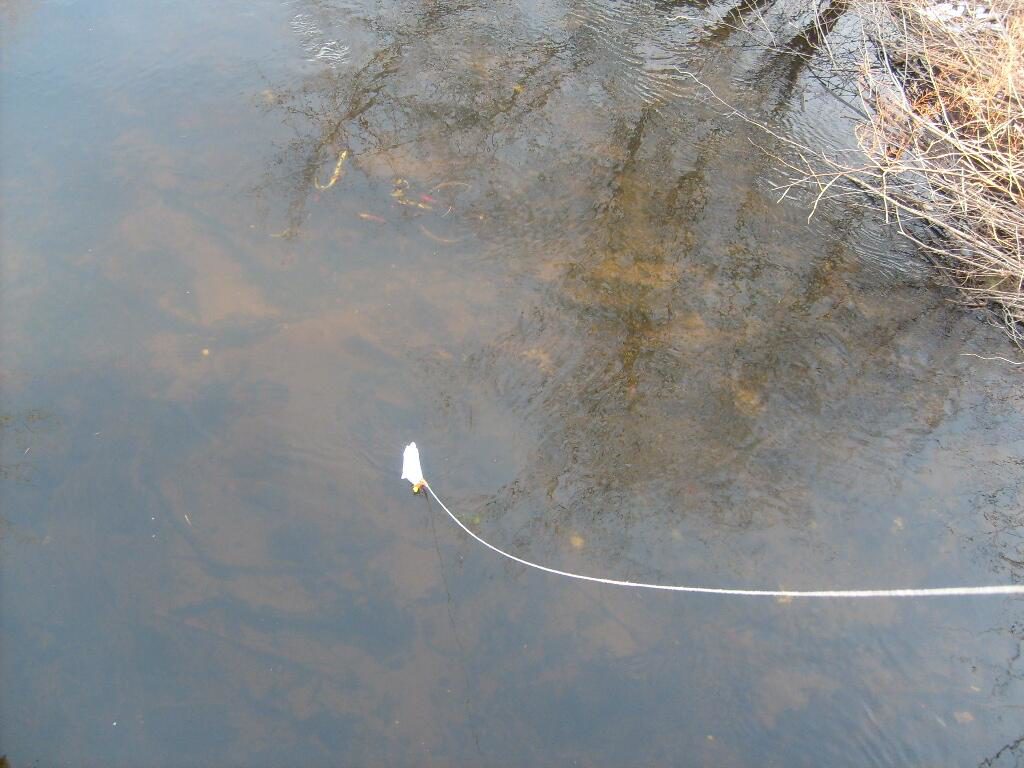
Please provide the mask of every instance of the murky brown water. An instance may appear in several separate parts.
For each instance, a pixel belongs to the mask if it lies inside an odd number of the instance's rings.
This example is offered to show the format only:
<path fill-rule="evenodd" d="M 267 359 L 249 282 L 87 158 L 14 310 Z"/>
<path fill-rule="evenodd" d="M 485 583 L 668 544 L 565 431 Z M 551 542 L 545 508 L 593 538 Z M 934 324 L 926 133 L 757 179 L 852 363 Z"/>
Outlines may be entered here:
<path fill-rule="evenodd" d="M 0 147 L 2 273 L 0 415 L 0 748 L 16 766 L 1014 765 L 1023 759 L 1022 605 L 1006 599 L 785 603 L 631 592 L 563 581 L 514 568 L 471 543 L 398 479 L 402 444 L 417 439 L 431 483 L 479 533 L 529 559 L 604 576 L 723 586 L 825 588 L 1005 583 L 1024 575 L 1021 499 L 1024 477 L 1024 401 L 1015 370 L 963 354 L 1008 354 L 999 332 L 955 307 L 911 253 L 862 207 L 828 202 L 808 225 L 805 203 L 775 203 L 780 172 L 758 147 L 769 138 L 719 108 L 681 71 L 692 70 L 750 114 L 808 142 L 849 142 L 848 114 L 798 58 L 749 47 L 733 27 L 760 14 L 782 43 L 800 33 L 779 7 L 640 2 L 361 2 L 97 3 L 5 2 Z"/>

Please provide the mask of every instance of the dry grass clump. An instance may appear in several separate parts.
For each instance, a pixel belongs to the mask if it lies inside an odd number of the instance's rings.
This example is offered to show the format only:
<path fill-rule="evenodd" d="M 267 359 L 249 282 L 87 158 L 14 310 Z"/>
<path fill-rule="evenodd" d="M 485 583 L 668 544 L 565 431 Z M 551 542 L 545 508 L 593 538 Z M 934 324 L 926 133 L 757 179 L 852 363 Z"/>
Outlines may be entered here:
<path fill-rule="evenodd" d="M 801 183 L 812 183 L 820 196 L 851 184 L 883 201 L 887 215 L 953 279 L 972 303 L 995 309 L 1016 342 L 1024 345 L 1024 107 L 1024 1 L 1002 0 L 992 3 L 921 0 L 846 0 L 846 11 L 858 15 L 864 38 L 857 68 L 858 89 L 867 118 L 858 126 L 858 139 L 869 161 L 855 164 L 831 158 L 823 169 L 819 158 L 803 162 Z"/>

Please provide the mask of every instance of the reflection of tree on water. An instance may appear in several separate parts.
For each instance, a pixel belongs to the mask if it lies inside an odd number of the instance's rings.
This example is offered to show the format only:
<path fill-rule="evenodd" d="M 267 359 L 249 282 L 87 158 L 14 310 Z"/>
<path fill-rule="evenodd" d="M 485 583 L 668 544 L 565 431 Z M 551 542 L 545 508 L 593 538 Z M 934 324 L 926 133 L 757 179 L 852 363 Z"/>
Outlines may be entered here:
<path fill-rule="evenodd" d="M 483 260 L 502 260 L 537 297 L 505 335 L 469 355 L 467 367 L 439 374 L 438 387 L 453 400 L 481 388 L 536 432 L 534 456 L 515 480 L 474 515 L 501 523 L 508 538 L 528 547 L 586 530 L 588 542 L 620 557 L 671 531 L 729 541 L 737 531 L 758 535 L 779 527 L 814 548 L 814 508 L 831 509 L 836 517 L 882 502 L 874 489 L 859 486 L 873 473 L 897 488 L 901 471 L 891 458 L 862 448 L 887 431 L 909 435 L 896 454 L 905 463 L 927 443 L 914 437 L 940 426 L 951 381 L 920 373 L 913 376 L 916 411 L 886 406 L 907 401 L 893 374 L 901 365 L 877 350 L 907 336 L 927 354 L 950 354 L 927 339 L 943 315 L 911 288 L 898 300 L 856 288 L 863 265 L 852 243 L 866 233 L 850 210 L 825 211 L 815 231 L 757 190 L 765 156 L 745 142 L 744 129 L 687 97 L 682 79 L 664 79 L 704 52 L 673 41 L 654 5 L 623 44 L 603 45 L 618 23 L 593 3 L 578 3 L 560 16 L 539 22 L 510 13 L 492 20 L 459 5 L 435 4 L 376 21 L 364 46 L 353 44 L 353 64 L 311 77 L 298 90 L 276 92 L 273 109 L 284 109 L 299 135 L 281 160 L 292 189 L 288 231 L 299 231 L 315 179 L 349 148 L 351 168 L 386 188 L 396 174 L 426 187 L 449 177 L 472 181 L 474 219 L 465 219 Z M 787 36 L 788 58 L 757 58 L 725 68 L 731 78 L 752 71 L 765 80 L 759 111 L 799 110 L 792 97 L 813 45 L 840 18 L 837 10 Z M 745 1 L 733 15 L 764 11 Z M 824 480 L 833 476 L 846 491 L 836 495 Z M 657 56 L 646 60 L 644 33 Z"/>
<path fill-rule="evenodd" d="M 295 90 L 268 90 L 265 102 L 270 110 L 283 110 L 299 135 L 288 147 L 280 161 L 285 173 L 267 181 L 268 188 L 283 182 L 291 188 L 286 234 L 296 235 L 306 217 L 307 202 L 315 190 L 314 179 L 346 149 L 353 151 L 352 164 L 370 175 L 414 176 L 421 170 L 435 183 L 458 177 L 464 167 L 477 167 L 483 158 L 499 149 L 493 143 L 501 133 L 515 133 L 518 119 L 543 105 L 559 82 L 544 77 L 544 70 L 559 51 L 559 45 L 544 40 L 513 55 L 501 55 L 500 29 L 477 28 L 478 46 L 455 58 L 446 39 L 457 25 L 449 22 L 467 9 L 455 3 L 434 3 L 408 16 L 400 15 L 386 29 L 383 22 L 374 24 L 374 49 L 367 51 L 361 64 L 321 72 Z"/>
<path fill-rule="evenodd" d="M 364 159 L 399 152 L 398 159 L 446 148 L 446 161 L 458 165 L 470 154 L 472 167 L 523 135 L 525 117 L 544 111 L 566 79 L 603 78 L 606 85 L 655 107 L 688 96 L 693 84 L 678 72 L 693 38 L 678 13 L 678 4 L 642 4 L 609 12 L 602 3 L 578 0 L 557 19 L 531 19 L 511 11 L 508 18 L 487 19 L 456 3 L 431 3 L 407 14 L 401 13 L 368 23 L 362 16 L 345 19 L 352 27 L 364 27 L 373 40 L 349 66 L 327 66 L 296 89 L 267 89 L 262 97 L 267 107 L 287 113 L 298 135 L 281 159 L 285 173 L 268 181 L 269 187 L 284 183 L 292 187 L 286 234 L 298 234 L 315 177 L 347 147 Z M 712 38 L 745 35 L 740 26 L 749 13 L 777 5 L 778 0 L 753 5 L 745 0 L 727 12 Z M 348 15 L 350 11 L 296 2 L 301 16 Z M 794 44 L 792 76 L 807 64 L 804 46 Z M 810 39 L 824 28 L 816 18 L 794 40 Z M 826 13 L 828 26 L 835 17 Z"/>

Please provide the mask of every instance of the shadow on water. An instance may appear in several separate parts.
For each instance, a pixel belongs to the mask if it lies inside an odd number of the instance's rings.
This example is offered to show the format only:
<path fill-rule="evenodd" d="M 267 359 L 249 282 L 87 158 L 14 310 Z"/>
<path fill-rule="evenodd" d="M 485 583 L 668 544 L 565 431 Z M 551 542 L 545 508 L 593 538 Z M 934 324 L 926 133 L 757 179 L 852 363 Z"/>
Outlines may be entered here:
<path fill-rule="evenodd" d="M 252 6 L 121 9 L 109 5 L 41 7 L 11 37 L 1 140 L 5 226 L 0 343 L 11 355 L 0 404 L 16 418 L 0 426 L 3 517 L 0 741 L 15 764 L 190 765 L 661 764 L 784 765 L 1005 764 L 1019 756 L 1022 632 L 1013 602 L 756 603 L 643 595 L 523 574 L 465 540 L 394 478 L 401 443 L 416 438 L 433 485 L 481 535 L 530 559 L 598 575 L 726 586 L 824 588 L 999 583 L 1021 577 L 1022 401 L 1012 372 L 962 357 L 1001 338 L 951 303 L 868 211 L 831 202 L 808 225 L 804 208 L 775 204 L 766 138 L 709 102 L 684 72 L 697 71 L 733 104 L 807 138 L 843 136 L 842 105 L 823 91 L 812 53 L 814 39 L 843 23 L 836 6 L 814 25 L 780 4 L 543 2 L 492 6 L 450 1 L 413 4 L 293 1 Z M 746 46 L 739 26 L 758 18 L 784 43 L 773 51 Z M 40 46 L 44 25 L 66 43 L 56 63 Z M 43 437 L 16 426 L 42 411 L 53 416 Z M 34 463 L 24 478 L 14 471 L 25 448 Z M 42 124 L 59 124 L 46 143 L 32 141 Z"/>

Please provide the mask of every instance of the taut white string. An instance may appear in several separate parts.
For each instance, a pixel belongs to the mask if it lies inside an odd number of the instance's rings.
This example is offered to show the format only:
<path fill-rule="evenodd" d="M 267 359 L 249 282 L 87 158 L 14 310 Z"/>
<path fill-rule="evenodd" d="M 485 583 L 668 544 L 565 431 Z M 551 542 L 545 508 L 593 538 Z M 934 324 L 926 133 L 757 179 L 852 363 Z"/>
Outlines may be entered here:
<path fill-rule="evenodd" d="M 1024 595 L 1024 584 L 999 585 L 988 587 L 930 587 L 917 589 L 865 590 L 744 590 L 721 587 L 692 587 L 684 585 L 662 584 L 647 584 L 643 582 L 629 582 L 619 579 L 606 579 L 554 568 L 517 557 L 480 538 L 441 501 L 428 482 L 424 482 L 423 486 L 454 522 L 475 540 L 491 551 L 522 565 L 566 578 L 597 584 L 607 584 L 613 587 L 630 587 L 647 590 L 662 590 L 666 592 L 695 592 L 707 595 L 735 595 L 743 597 L 962 597 L 984 595 Z"/>
<path fill-rule="evenodd" d="M 488 542 L 468 528 L 443 502 L 424 479 L 421 484 L 448 515 L 463 531 L 479 543 L 501 556 L 526 567 L 559 576 L 589 582 L 621 587 L 678 592 L 755 597 L 818 598 L 893 598 L 1003 595 L 1024 594 L 1024 584 L 963 587 L 832 590 L 784 590 L 744 589 L 646 583 L 590 576 L 556 569 L 529 561 L 504 551 Z"/>

